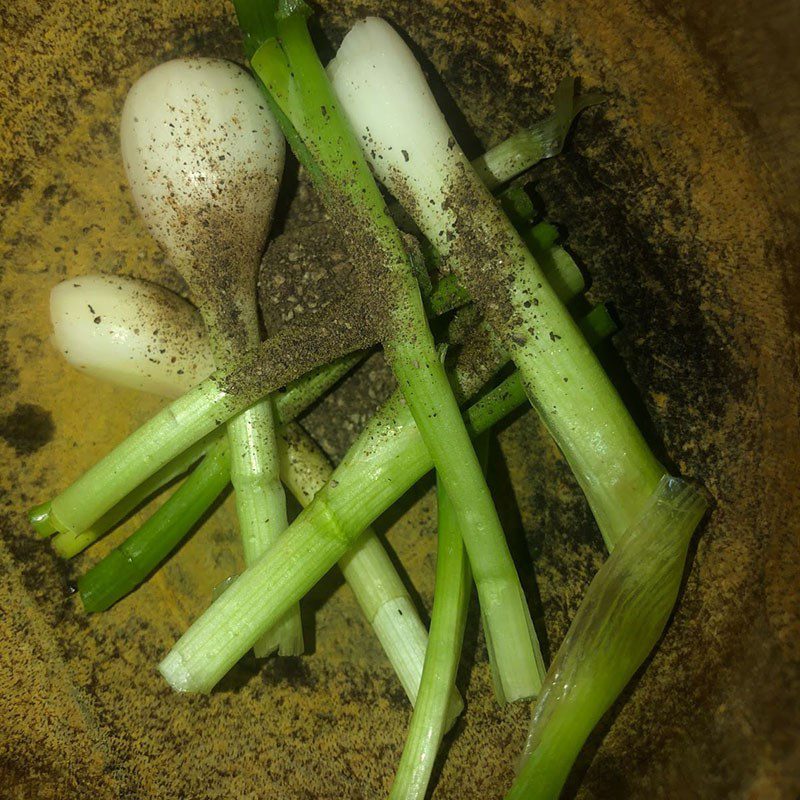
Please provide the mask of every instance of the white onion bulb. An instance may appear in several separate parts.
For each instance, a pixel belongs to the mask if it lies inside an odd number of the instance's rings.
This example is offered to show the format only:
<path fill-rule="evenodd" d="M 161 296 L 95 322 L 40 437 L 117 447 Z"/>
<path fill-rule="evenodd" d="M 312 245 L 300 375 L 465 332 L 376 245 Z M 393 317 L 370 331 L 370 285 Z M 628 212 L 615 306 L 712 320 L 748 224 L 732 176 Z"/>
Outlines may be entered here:
<path fill-rule="evenodd" d="M 52 341 L 68 362 L 83 372 L 114 383 L 164 396 L 177 397 L 194 387 L 213 371 L 213 359 L 202 320 L 196 309 L 184 299 L 157 284 L 132 278 L 97 275 L 89 275 L 64 281 L 53 288 L 50 297 L 50 311 L 53 328 Z"/>
<path fill-rule="evenodd" d="M 471 170 L 432 94 L 422 70 L 410 49 L 392 26 L 380 18 L 369 17 L 356 23 L 346 35 L 335 57 L 326 68 L 342 108 L 362 144 L 363 151 L 378 178 L 401 202 L 412 200 L 419 217 L 417 221 L 423 229 L 440 230 L 445 210 L 446 188 L 458 168 Z M 447 253 L 447 242 L 436 240 L 436 244 L 442 255 Z"/>
<path fill-rule="evenodd" d="M 123 159 L 136 204 L 152 233 L 189 284 L 194 300 L 202 309 L 207 298 L 218 291 L 253 295 L 258 261 L 263 251 L 283 169 L 285 141 L 254 79 L 239 66 L 221 59 L 198 58 L 173 60 L 157 66 L 138 79 L 129 92 L 122 112 L 121 139 Z"/>

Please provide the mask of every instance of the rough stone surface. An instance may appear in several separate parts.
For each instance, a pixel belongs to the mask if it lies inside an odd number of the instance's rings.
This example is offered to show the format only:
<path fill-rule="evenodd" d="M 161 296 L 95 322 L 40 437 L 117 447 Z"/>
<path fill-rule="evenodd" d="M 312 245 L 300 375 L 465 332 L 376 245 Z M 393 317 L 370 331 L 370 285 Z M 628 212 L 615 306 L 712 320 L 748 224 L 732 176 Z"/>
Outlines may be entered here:
<path fill-rule="evenodd" d="M 494 142 L 541 114 L 558 79 L 570 71 L 609 95 L 609 103 L 584 115 L 565 155 L 536 169 L 533 176 L 547 214 L 567 231 L 569 246 L 593 276 L 592 297 L 612 300 L 624 327 L 606 361 L 632 407 L 668 463 L 709 487 L 717 507 L 698 537 L 675 618 L 650 663 L 583 750 L 566 795 L 584 798 L 794 798 L 800 791 L 800 502 L 797 206 L 786 181 L 799 173 L 797 92 L 769 93 L 782 75 L 797 83 L 796 66 L 779 66 L 797 28 L 796 5 L 778 1 L 769 17 L 746 0 L 728 4 L 578 0 L 413 2 L 324 2 L 323 29 L 334 44 L 359 13 L 383 13 L 409 34 L 437 74 L 468 150 Z M 0 215 L 2 310 L 0 317 L 0 754 L 0 794 L 12 798 L 272 797 L 371 798 L 386 794 L 410 715 L 406 701 L 340 577 L 331 573 L 303 605 L 315 625 L 310 656 L 260 665 L 246 658 L 209 697 L 175 696 L 158 677 L 154 666 L 182 630 L 209 603 L 213 587 L 240 567 L 230 501 L 139 591 L 103 615 L 87 617 L 66 593 L 69 578 L 97 559 L 143 518 L 141 514 L 74 564 L 65 565 L 29 530 L 22 510 L 63 487 L 160 406 L 156 399 L 102 385 L 69 370 L 48 345 L 48 289 L 61 278 L 99 270 L 145 277 L 183 289 L 136 216 L 118 152 L 118 118 L 126 90 L 142 71 L 176 54 L 238 55 L 231 8 L 215 3 L 46 3 L 21 0 L 0 10 Z M 491 463 L 491 479 L 550 653 L 556 648 L 603 553 L 598 533 L 563 461 L 529 412 L 504 425 Z M 527 707 L 497 708 L 493 701 L 484 649 L 473 614 L 460 683 L 468 705 L 437 776 L 436 798 L 501 797 L 527 730 Z M 378 525 L 429 608 L 434 564 L 435 504 L 428 480 Z M 315 436 L 340 453 L 391 384 L 376 358 L 307 418 Z M 282 206 L 286 231 L 319 214 L 301 179 L 300 199 Z"/>

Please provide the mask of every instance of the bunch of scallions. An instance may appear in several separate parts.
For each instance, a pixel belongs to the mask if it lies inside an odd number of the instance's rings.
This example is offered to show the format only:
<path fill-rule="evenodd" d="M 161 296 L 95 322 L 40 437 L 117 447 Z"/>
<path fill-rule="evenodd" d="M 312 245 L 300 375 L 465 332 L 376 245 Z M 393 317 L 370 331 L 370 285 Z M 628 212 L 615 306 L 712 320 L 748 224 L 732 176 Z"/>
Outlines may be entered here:
<path fill-rule="evenodd" d="M 172 398 L 165 408 L 58 496 L 30 511 L 34 527 L 65 558 L 80 553 L 176 477 L 187 476 L 144 525 L 77 580 L 86 610 L 105 611 L 144 581 L 193 529 L 230 482 L 234 488 L 245 567 L 162 659 L 160 673 L 177 691 L 208 692 L 251 647 L 260 655 L 303 652 L 297 602 L 337 562 L 415 709 L 390 796 L 424 798 L 442 738 L 463 708 L 455 682 L 471 585 L 476 587 L 498 702 L 536 699 L 528 740 L 509 798 L 556 798 L 586 737 L 657 643 L 675 603 L 690 539 L 707 506 L 703 491 L 666 472 L 652 454 L 597 359 L 593 348 L 615 329 L 603 305 L 576 317 L 566 307 L 584 288 L 583 277 L 548 223 L 536 222 L 525 192 L 503 186 L 537 162 L 559 152 L 575 115 L 598 98 L 576 96 L 572 80 L 558 86 L 554 114 L 470 163 L 453 136 L 410 49 L 387 22 L 365 19 L 350 30 L 326 72 L 306 29 L 309 9 L 302 1 L 234 0 L 254 77 L 233 64 L 213 59 L 181 59 L 158 66 L 132 87 L 122 114 L 122 152 L 136 206 L 189 289 L 194 305 L 157 285 L 129 278 L 90 275 L 60 283 L 50 295 L 54 342 L 70 363 L 96 377 Z M 488 430 L 528 401 L 553 436 L 587 497 L 609 551 L 548 670 L 544 664 L 523 590 L 484 476 Z M 348 253 L 356 313 L 345 301 L 325 305 L 261 340 L 255 275 L 266 243 L 283 166 L 285 140 L 310 178 Z M 429 631 L 370 524 L 430 469 L 436 470 L 439 532 L 434 597 Z M 296 420 L 358 363 L 379 345 L 398 385 L 335 468 Z M 289 524 L 283 486 L 299 500 L 304 510 Z M 396 198 L 388 207 L 376 179 Z"/>

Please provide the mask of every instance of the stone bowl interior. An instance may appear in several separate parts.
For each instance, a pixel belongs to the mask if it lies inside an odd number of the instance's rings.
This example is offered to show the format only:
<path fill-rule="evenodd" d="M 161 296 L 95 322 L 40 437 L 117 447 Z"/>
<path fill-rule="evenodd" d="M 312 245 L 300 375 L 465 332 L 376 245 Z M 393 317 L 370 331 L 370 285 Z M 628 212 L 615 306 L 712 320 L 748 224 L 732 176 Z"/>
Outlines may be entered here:
<path fill-rule="evenodd" d="M 646 434 L 670 468 L 706 484 L 716 506 L 695 541 L 674 619 L 653 657 L 590 739 L 570 779 L 567 795 L 588 798 L 797 796 L 798 737 L 798 396 L 797 218 L 782 185 L 799 172 L 782 105 L 769 102 L 765 91 L 790 40 L 778 30 L 767 36 L 744 12 L 745 4 L 548 0 L 491 3 L 480 0 L 325 3 L 321 2 L 319 40 L 330 53 L 354 19 L 368 12 L 386 15 L 415 44 L 468 153 L 475 153 L 548 112 L 551 93 L 563 75 L 578 75 L 585 88 L 605 92 L 608 102 L 583 114 L 563 155 L 535 167 L 530 176 L 538 202 L 591 278 L 590 299 L 611 302 L 622 329 L 602 357 Z M 136 216 L 119 156 L 118 121 L 126 91 L 139 74 L 166 58 L 196 54 L 242 59 L 231 7 L 203 2 L 105 4 L 24 3 L 3 9 L 0 168 L 3 313 L 0 317 L 0 484 L 3 492 L 0 600 L 0 769 L 10 797 L 376 797 L 387 792 L 400 754 L 410 708 L 338 572 L 328 575 L 303 604 L 312 653 L 298 660 L 242 661 L 209 697 L 172 695 L 154 668 L 168 647 L 208 603 L 214 586 L 240 568 L 230 497 L 141 589 L 105 614 L 88 617 L 66 593 L 67 582 L 145 519 L 143 512 L 69 566 L 31 535 L 23 511 L 63 487 L 160 406 L 155 398 L 101 384 L 68 369 L 49 345 L 48 292 L 57 281 L 95 271 L 136 275 L 185 289 Z M 528 410 L 497 430 L 489 476 L 548 651 L 554 653 L 604 552 L 600 536 L 560 455 Z M 501 797 L 525 737 L 529 707 L 496 707 L 483 642 L 473 607 L 459 682 L 468 706 L 436 774 L 436 798 Z M 376 524 L 411 582 L 422 609 L 430 609 L 435 557 L 435 500 L 429 478 Z M 338 456 L 392 383 L 377 355 L 305 417 L 311 433 Z M 278 228 L 285 233 L 320 216 L 304 177 L 290 168 Z M 797 19 L 789 3 L 777 3 L 784 29 Z"/>

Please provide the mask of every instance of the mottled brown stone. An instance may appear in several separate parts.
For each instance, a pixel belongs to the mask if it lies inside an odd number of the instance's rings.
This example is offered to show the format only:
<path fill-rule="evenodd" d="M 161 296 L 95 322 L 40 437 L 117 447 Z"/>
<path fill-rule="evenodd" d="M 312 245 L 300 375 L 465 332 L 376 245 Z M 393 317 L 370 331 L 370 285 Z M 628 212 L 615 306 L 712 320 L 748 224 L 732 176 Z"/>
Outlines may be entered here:
<path fill-rule="evenodd" d="M 540 116 L 558 80 L 568 72 L 610 95 L 606 106 L 586 112 L 564 155 L 533 171 L 542 203 L 594 280 L 591 297 L 612 300 L 624 326 L 607 363 L 660 452 L 680 472 L 705 482 L 717 505 L 698 538 L 675 619 L 648 666 L 586 747 L 567 794 L 583 798 L 794 798 L 800 790 L 800 535 L 798 206 L 788 182 L 800 174 L 797 59 L 792 56 L 798 25 L 796 5 L 780 0 L 771 4 L 611 0 L 322 2 L 323 28 L 335 44 L 358 13 L 382 13 L 404 29 L 439 73 L 471 154 Z M 372 798 L 386 794 L 398 759 L 409 714 L 406 701 L 340 577 L 331 574 L 303 606 L 315 626 L 312 654 L 293 661 L 242 662 L 209 698 L 174 695 L 154 667 L 181 631 L 209 603 L 213 587 L 240 567 L 230 501 L 144 587 L 104 615 L 87 617 L 65 591 L 70 578 L 111 548 L 142 514 L 68 567 L 32 535 L 22 511 L 65 485 L 159 407 L 158 400 L 101 384 L 69 370 L 48 344 L 48 289 L 61 278 L 99 270 L 143 276 L 183 289 L 136 216 L 118 152 L 118 119 L 126 90 L 138 75 L 165 58 L 189 54 L 239 56 L 231 8 L 218 3 L 47 3 L 19 0 L 0 9 L 0 283 L 0 419 L 7 421 L 0 439 L 0 794 L 12 798 Z M 502 427 L 490 469 L 500 509 L 536 606 L 537 622 L 552 653 L 603 555 L 599 536 L 561 458 L 529 412 Z M 497 708 L 473 613 L 461 680 L 468 707 L 437 776 L 436 797 L 483 800 L 503 794 L 527 728 L 527 707 Z M 432 594 L 435 505 L 429 480 L 379 524 L 427 608 Z M 339 454 L 392 383 L 376 357 L 307 417 L 314 434 Z M 299 199 L 282 203 L 285 230 L 320 216 L 301 177 Z"/>

